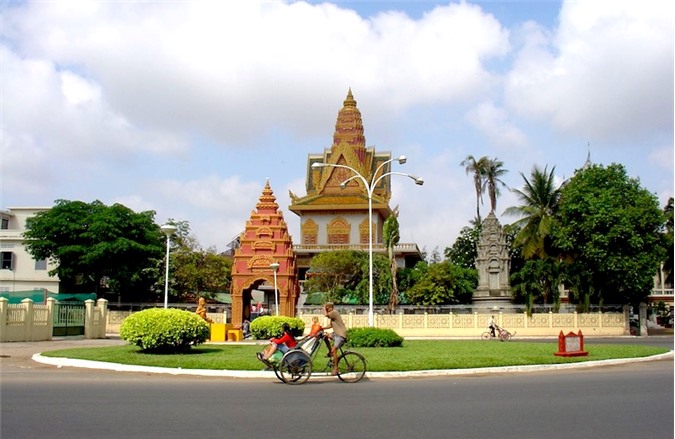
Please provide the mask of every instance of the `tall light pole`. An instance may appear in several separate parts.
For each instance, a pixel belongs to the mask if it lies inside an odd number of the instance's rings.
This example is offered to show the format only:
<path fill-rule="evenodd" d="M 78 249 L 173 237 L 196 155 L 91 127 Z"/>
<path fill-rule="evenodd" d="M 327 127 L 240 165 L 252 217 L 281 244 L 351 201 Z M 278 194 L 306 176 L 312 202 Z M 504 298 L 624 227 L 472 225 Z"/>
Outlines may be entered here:
<path fill-rule="evenodd" d="M 349 181 L 355 178 L 359 178 L 365 186 L 368 198 L 369 226 L 369 299 L 368 322 L 370 327 L 374 326 L 373 295 L 373 225 L 372 198 L 376 184 L 385 177 L 392 175 L 401 175 L 413 179 L 417 185 L 423 185 L 424 180 L 418 177 L 408 174 L 397 172 L 390 172 L 384 173 L 378 177 L 378 172 L 386 165 L 394 161 L 398 161 L 400 165 L 406 163 L 407 159 L 403 154 L 397 158 L 388 160 L 379 165 L 373 174 L 370 182 L 360 173 L 352 167 L 344 165 L 315 162 L 312 164 L 312 168 L 328 167 L 341 168 L 347 169 L 354 173 L 355 175 L 344 181 L 339 186 L 344 189 Z"/>
<path fill-rule="evenodd" d="M 175 225 L 169 224 L 165 224 L 161 226 L 161 230 L 166 236 L 166 259 L 165 280 L 164 303 L 164 309 L 168 309 L 168 295 L 169 273 L 170 237 L 175 233 L 177 229 Z"/>
<path fill-rule="evenodd" d="M 270 264 L 270 268 L 272 268 L 274 277 L 274 287 L 275 309 L 275 316 L 279 316 L 278 296 L 277 283 L 277 272 L 280 266 L 280 264 L 275 262 Z"/>

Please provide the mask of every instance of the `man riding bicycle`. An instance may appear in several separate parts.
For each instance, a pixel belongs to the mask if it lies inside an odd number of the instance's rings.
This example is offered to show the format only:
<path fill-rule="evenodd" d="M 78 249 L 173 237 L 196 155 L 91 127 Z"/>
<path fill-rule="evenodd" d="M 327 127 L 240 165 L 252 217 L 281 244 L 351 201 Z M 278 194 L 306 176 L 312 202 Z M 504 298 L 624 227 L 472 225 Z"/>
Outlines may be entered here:
<path fill-rule="evenodd" d="M 334 305 L 331 301 L 324 305 L 324 316 L 328 318 L 330 322 L 328 326 L 322 328 L 325 329 L 323 330 L 332 328 L 334 333 L 325 335 L 329 338 L 333 340 L 332 347 L 327 340 L 326 342 L 329 350 L 328 356 L 332 357 L 332 368 L 331 375 L 337 375 L 338 355 L 338 349 L 346 342 L 347 336 L 347 329 L 338 311 L 334 309 Z"/>

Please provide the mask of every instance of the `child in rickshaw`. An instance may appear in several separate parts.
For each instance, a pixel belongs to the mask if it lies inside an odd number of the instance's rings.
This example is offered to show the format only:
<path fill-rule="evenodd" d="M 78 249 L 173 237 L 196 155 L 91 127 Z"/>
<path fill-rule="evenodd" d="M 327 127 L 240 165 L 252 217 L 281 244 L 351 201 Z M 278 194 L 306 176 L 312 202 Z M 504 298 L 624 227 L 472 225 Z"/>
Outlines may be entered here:
<path fill-rule="evenodd" d="M 288 323 L 283 323 L 282 327 L 283 331 L 283 335 L 278 338 L 270 338 L 270 344 L 263 351 L 257 354 L 258 359 L 264 362 L 269 362 L 269 359 L 278 351 L 284 354 L 297 345 L 295 338 L 291 333 L 290 326 Z"/>

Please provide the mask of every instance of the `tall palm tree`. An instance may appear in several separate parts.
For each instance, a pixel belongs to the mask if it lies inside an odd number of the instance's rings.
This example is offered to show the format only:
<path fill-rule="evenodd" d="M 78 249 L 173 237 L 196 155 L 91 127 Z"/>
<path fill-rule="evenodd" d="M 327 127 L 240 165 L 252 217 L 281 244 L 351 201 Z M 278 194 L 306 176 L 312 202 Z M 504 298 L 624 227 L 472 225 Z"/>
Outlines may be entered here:
<path fill-rule="evenodd" d="M 496 211 L 497 198 L 500 194 L 499 185 L 506 187 L 506 184 L 499 178 L 509 171 L 503 168 L 504 163 L 496 158 L 490 159 L 485 158 L 486 160 L 481 167 L 483 175 L 483 191 L 487 190 L 491 204 L 491 212 Z"/>
<path fill-rule="evenodd" d="M 544 259 L 549 254 L 546 245 L 546 238 L 549 234 L 554 220 L 554 215 L 560 199 L 561 187 L 555 187 L 554 174 L 555 166 L 547 173 L 547 166 L 542 170 L 536 166 L 532 170 L 529 181 L 521 172 L 525 185 L 522 190 L 512 189 L 522 205 L 506 208 L 505 214 L 523 217 L 513 224 L 521 228 L 514 241 L 515 245 L 522 247 L 522 252 L 525 259 L 531 259 L 535 256 Z"/>
<path fill-rule="evenodd" d="M 488 157 L 484 156 L 477 160 L 472 155 L 468 155 L 459 165 L 464 166 L 467 175 L 473 174 L 474 184 L 477 201 L 477 219 L 480 224 L 480 204 L 482 204 L 482 197 L 484 184 L 483 177 L 485 173 L 484 169 L 488 161 Z"/>

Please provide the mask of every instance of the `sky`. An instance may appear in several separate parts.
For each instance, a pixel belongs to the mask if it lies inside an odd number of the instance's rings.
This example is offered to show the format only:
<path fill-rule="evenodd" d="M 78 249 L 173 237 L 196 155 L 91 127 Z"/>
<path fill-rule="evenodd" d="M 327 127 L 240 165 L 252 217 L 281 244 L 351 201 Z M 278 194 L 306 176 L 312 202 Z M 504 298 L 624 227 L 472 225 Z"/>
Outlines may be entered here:
<path fill-rule="evenodd" d="M 570 177 L 590 158 L 595 164 L 619 163 L 664 205 L 673 194 L 674 5 L 669 0 L 399 1 L 45 1 L 21 2 L 0 0 L 0 207 L 50 207 L 59 199 L 122 204 L 138 212 L 153 209 L 158 225 L 170 219 L 187 221 L 202 247 L 223 250 L 244 228 L 268 178 L 295 244 L 300 242 L 300 218 L 288 210 L 290 192 L 304 196 L 307 156 L 330 148 L 338 112 L 350 87 L 362 115 L 367 146 L 409 158 L 405 165 L 394 165 L 392 170 L 417 175 L 426 181 L 422 187 L 403 177 L 392 176 L 392 208 L 398 205 L 401 243 L 415 243 L 428 252 L 452 246 L 460 232 L 476 215 L 476 198 L 472 178 L 460 164 L 468 155 L 500 159 L 507 171 L 495 211 L 502 225 L 517 220 L 502 213 L 519 202 L 510 188 L 521 189 L 535 166 L 554 170 L 558 182 Z M 490 208 L 487 196 L 480 212 L 484 217 Z"/>

